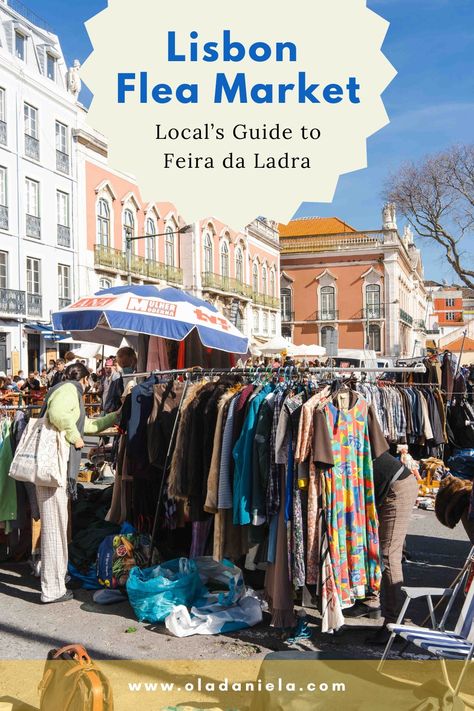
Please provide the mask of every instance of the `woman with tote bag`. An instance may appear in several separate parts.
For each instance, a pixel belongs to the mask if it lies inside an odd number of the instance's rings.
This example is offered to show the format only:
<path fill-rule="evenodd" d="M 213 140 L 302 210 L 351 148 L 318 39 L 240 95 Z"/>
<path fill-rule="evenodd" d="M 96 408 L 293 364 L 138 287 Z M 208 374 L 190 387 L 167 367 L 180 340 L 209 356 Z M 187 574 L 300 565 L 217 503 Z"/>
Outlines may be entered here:
<path fill-rule="evenodd" d="M 86 418 L 83 395 L 88 383 L 89 371 L 81 362 L 70 364 L 65 370 L 65 380 L 50 389 L 45 400 L 46 413 L 49 421 L 59 432 L 64 432 L 66 440 L 70 444 L 67 471 L 67 486 L 52 487 L 36 486 L 41 522 L 41 602 L 46 603 L 63 602 L 73 599 L 73 593 L 66 590 L 65 582 L 68 560 L 67 530 L 68 526 L 68 496 L 76 497 L 76 482 L 81 460 L 81 450 L 84 445 L 83 434 L 97 434 L 118 422 L 118 412 L 96 419 Z"/>

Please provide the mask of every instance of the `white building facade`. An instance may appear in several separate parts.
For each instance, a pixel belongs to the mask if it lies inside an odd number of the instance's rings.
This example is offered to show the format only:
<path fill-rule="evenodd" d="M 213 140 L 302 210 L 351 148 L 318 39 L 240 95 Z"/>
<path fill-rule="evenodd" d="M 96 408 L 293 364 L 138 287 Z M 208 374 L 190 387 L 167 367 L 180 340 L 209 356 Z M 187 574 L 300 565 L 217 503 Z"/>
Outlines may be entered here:
<path fill-rule="evenodd" d="M 76 297 L 76 264 L 79 245 L 76 229 L 78 206 L 76 168 L 73 149 L 72 133 L 83 119 L 85 112 L 77 100 L 80 85 L 76 70 L 68 70 L 57 37 L 39 20 L 25 17 L 8 4 L 0 1 L 0 371 L 13 371 L 39 368 L 48 349 L 47 330 L 51 312 L 70 303 Z"/>

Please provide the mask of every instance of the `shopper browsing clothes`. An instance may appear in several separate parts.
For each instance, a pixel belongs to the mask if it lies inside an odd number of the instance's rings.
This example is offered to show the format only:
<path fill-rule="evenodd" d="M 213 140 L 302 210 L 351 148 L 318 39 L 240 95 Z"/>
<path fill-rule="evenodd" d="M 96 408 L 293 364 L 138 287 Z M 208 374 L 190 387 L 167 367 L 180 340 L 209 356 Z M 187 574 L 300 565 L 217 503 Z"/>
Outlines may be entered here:
<path fill-rule="evenodd" d="M 41 600 L 45 603 L 63 602 L 73 598 L 73 593 L 66 590 L 65 582 L 68 559 L 67 530 L 68 526 L 68 496 L 74 496 L 76 491 L 76 481 L 81 459 L 81 450 L 84 445 L 83 434 L 96 434 L 113 425 L 118 421 L 119 413 L 115 412 L 97 419 L 86 418 L 83 395 L 88 383 L 89 373 L 86 367 L 79 362 L 65 368 L 65 380 L 54 387 L 47 394 L 45 408 L 50 423 L 59 431 L 65 433 L 66 440 L 70 443 L 70 451 L 67 475 L 67 486 L 55 488 L 36 486 L 41 522 Z"/>

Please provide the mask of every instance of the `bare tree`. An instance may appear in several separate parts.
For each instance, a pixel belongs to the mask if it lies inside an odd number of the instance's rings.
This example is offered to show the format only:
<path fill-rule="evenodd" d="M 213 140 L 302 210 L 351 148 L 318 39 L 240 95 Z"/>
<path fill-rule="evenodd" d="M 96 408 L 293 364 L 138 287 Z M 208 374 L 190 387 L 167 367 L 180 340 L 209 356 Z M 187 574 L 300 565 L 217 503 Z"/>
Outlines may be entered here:
<path fill-rule="evenodd" d="M 403 165 L 398 172 L 388 178 L 384 191 L 386 199 L 395 203 L 421 237 L 433 240 L 444 248 L 448 262 L 465 285 L 474 289 L 474 274 L 472 258 L 474 250 L 474 145 L 462 145 L 453 147 L 441 153 L 429 157 L 417 164 L 412 163 Z"/>

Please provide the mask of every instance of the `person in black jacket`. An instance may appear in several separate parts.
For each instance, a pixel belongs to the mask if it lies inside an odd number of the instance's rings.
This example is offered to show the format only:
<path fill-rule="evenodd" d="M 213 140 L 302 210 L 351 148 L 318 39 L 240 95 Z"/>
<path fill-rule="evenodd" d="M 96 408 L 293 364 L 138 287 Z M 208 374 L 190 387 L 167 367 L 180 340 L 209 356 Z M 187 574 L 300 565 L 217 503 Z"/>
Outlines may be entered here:
<path fill-rule="evenodd" d="M 51 379 L 50 383 L 50 387 L 53 387 L 58 384 L 64 380 L 64 375 L 65 363 L 64 359 L 61 358 L 56 361 L 55 366 L 55 372 Z"/>

